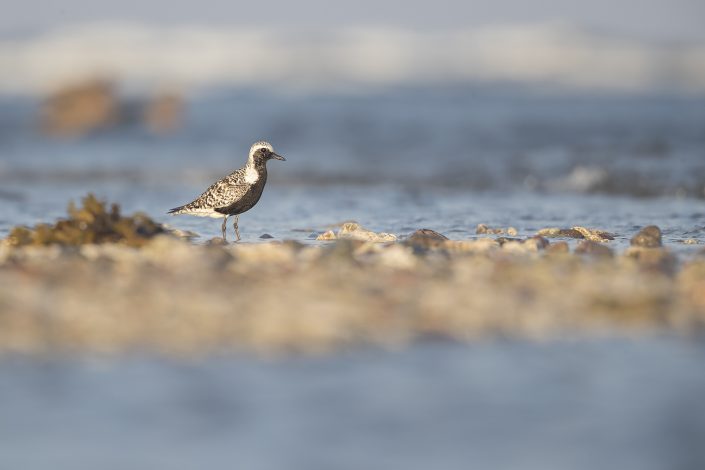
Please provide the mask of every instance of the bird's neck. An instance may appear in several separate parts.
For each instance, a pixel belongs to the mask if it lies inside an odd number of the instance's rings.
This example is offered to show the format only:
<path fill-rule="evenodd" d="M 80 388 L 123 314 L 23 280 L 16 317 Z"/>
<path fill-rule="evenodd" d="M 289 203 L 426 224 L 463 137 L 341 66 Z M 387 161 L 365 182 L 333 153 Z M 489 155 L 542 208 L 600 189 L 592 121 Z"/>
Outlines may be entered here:
<path fill-rule="evenodd" d="M 245 168 L 250 168 L 255 170 L 259 173 L 266 172 L 266 162 L 264 161 L 260 161 L 256 162 L 252 160 L 248 160 L 248 161 Z"/>

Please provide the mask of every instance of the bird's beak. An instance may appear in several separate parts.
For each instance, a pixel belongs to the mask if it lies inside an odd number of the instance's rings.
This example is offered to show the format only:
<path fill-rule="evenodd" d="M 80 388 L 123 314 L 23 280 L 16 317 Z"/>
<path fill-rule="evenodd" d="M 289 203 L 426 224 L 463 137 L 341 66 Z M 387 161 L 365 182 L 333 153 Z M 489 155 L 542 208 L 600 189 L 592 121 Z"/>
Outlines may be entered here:
<path fill-rule="evenodd" d="M 281 161 L 286 161 L 286 159 L 282 156 L 272 152 L 270 157 Z"/>

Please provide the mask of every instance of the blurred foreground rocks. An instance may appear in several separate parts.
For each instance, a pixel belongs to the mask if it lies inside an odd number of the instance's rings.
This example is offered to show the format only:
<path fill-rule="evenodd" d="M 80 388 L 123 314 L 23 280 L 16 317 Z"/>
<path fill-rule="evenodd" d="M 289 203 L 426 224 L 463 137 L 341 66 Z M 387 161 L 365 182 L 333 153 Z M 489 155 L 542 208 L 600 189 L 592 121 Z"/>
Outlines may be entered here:
<path fill-rule="evenodd" d="M 42 104 L 40 114 L 40 128 L 44 134 L 65 137 L 77 137 L 99 131 L 124 126 L 136 126 L 141 127 L 155 134 L 163 134 L 175 131 L 181 126 L 184 109 L 183 100 L 180 95 L 172 92 L 157 92 L 153 96 L 133 102 L 124 100 L 118 94 L 112 81 L 95 79 L 63 87 L 48 96 Z"/>
<path fill-rule="evenodd" d="M 620 254 L 600 241 L 582 240 L 573 252 L 565 241 L 551 242 L 542 236 L 500 241 L 489 236 L 455 241 L 429 229 L 421 229 L 395 241 L 351 223 L 341 225 L 332 242 L 305 244 L 294 241 L 196 245 L 168 233 L 157 233 L 140 243 L 25 244 L 3 243 L 0 247 L 0 352 L 56 353 L 153 351 L 166 354 L 195 355 L 226 351 L 252 351 L 264 354 L 317 353 L 369 345 L 396 347 L 419 338 L 430 337 L 466 341 L 496 335 L 537 338 L 566 335 L 657 333 L 667 331 L 695 335 L 705 324 L 705 258 L 679 260 L 665 248 L 632 247 Z"/>

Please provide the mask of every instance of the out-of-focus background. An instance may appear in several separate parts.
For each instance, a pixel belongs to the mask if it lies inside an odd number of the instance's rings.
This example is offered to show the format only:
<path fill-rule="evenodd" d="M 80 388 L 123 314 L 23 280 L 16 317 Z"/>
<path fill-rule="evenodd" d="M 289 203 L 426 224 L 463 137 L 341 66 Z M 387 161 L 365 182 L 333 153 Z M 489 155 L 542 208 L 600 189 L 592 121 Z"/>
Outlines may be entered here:
<path fill-rule="evenodd" d="M 673 245 L 676 252 L 691 256 L 705 240 L 705 7 L 701 0 L 581 0 L 417 1 L 360 0 L 350 3 L 304 0 L 295 2 L 173 1 L 2 0 L 0 10 L 0 238 L 16 225 L 51 221 L 64 214 L 67 201 L 91 192 L 178 228 L 194 231 L 204 240 L 219 234 L 219 221 L 168 217 L 166 210 L 192 200 L 215 179 L 242 165 L 252 142 L 267 138 L 288 161 L 269 164 L 269 184 L 259 205 L 239 219 L 244 241 L 256 241 L 262 233 L 314 244 L 307 235 L 331 223 L 352 218 L 373 229 L 403 234 L 425 226 L 464 239 L 478 223 L 515 227 L 525 236 L 542 227 L 585 225 L 621 234 L 613 245 L 624 247 L 631 232 L 651 223 L 662 227 L 666 243 L 694 240 L 695 245 Z M 248 468 L 545 468 L 705 469 L 705 376 L 701 373 L 705 347 L 700 339 L 652 337 L 638 340 L 592 339 L 537 343 L 491 341 L 462 346 L 429 340 L 403 351 L 356 350 L 323 358 L 264 360 L 244 356 L 188 361 L 142 357 L 33 359 L 7 356 L 0 361 L 0 468 L 188 468 L 208 466 Z"/>

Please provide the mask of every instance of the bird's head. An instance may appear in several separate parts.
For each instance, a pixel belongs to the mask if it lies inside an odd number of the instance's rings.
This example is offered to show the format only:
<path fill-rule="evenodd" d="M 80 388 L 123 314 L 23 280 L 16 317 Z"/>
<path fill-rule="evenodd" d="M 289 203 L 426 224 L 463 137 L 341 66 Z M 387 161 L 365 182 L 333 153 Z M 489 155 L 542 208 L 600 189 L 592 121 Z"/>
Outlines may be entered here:
<path fill-rule="evenodd" d="M 273 159 L 285 161 L 284 157 L 275 153 L 273 148 L 271 144 L 264 141 L 260 141 L 253 144 L 250 150 L 249 155 L 249 162 L 254 164 L 261 163 L 266 163 L 267 160 Z"/>

